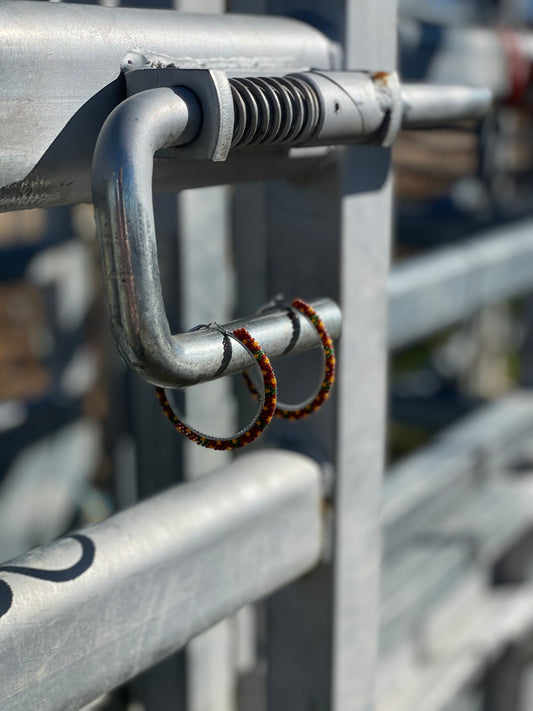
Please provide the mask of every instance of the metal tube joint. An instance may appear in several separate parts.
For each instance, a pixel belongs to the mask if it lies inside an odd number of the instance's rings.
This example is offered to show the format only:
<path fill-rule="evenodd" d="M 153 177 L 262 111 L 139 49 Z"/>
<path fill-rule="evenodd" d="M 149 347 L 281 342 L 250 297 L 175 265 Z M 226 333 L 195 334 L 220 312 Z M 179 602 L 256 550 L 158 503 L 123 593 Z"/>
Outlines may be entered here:
<path fill-rule="evenodd" d="M 162 66 L 163 59 L 141 59 L 133 54 L 124 67 L 128 95 L 159 86 L 185 87 L 194 92 L 203 109 L 201 134 L 188 146 L 179 150 L 181 158 L 200 158 L 218 161 L 226 160 L 231 148 L 279 146 L 325 146 L 361 143 L 391 146 L 401 128 L 417 128 L 465 119 L 480 119 L 490 107 L 493 97 L 488 89 L 457 86 L 402 85 L 395 72 L 333 71 L 314 70 L 281 76 L 259 77 L 231 76 L 223 70 L 195 69 L 178 69 L 174 65 Z"/>

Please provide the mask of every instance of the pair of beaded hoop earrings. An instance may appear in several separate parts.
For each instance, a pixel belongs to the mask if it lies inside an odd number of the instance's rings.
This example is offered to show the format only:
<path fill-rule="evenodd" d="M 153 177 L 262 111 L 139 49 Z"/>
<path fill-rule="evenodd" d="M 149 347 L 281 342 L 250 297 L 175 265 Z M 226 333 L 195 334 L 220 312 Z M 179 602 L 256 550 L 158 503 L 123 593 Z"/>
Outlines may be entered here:
<path fill-rule="evenodd" d="M 260 370 L 263 385 L 262 392 L 258 392 L 247 372 L 242 373 L 250 393 L 259 401 L 257 413 L 249 424 L 232 437 L 211 437 L 184 423 L 182 419 L 176 415 L 169 402 L 164 388 L 156 387 L 156 395 L 164 412 L 176 429 L 198 445 L 219 451 L 230 450 L 242 447 L 254 441 L 268 425 L 274 416 L 291 420 L 301 419 L 315 412 L 327 399 L 335 378 L 335 356 L 333 343 L 322 320 L 314 309 L 303 300 L 298 298 L 293 300 L 290 306 L 284 306 L 293 325 L 293 337 L 286 351 L 291 350 L 298 337 L 299 331 L 299 323 L 296 311 L 304 315 L 315 328 L 320 338 L 323 350 L 325 371 L 323 379 L 317 392 L 308 400 L 298 405 L 285 405 L 277 402 L 277 387 L 276 378 L 269 359 L 259 344 L 244 327 L 229 332 L 216 325 L 223 335 L 225 352 L 229 351 L 229 339 L 232 338 L 241 344 L 254 358 L 256 367 Z M 272 305 L 276 307 L 281 305 L 278 299 Z M 273 307 L 269 305 L 263 311 Z"/>

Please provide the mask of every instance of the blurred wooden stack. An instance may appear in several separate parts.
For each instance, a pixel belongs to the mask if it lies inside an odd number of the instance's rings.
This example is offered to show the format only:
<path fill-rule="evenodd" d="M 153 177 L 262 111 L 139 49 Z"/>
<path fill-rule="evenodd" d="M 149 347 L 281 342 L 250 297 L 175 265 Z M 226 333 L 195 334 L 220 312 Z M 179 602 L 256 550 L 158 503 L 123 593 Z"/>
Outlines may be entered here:
<path fill-rule="evenodd" d="M 425 131 L 401 132 L 393 148 L 393 158 L 395 169 L 397 196 L 403 200 L 422 200 L 447 194 L 457 180 L 477 173 L 479 160 L 478 155 L 478 137 L 474 132 L 457 130 L 433 130 Z"/>
<path fill-rule="evenodd" d="M 43 357 L 49 350 L 51 336 L 46 324 L 47 319 L 43 294 L 37 287 L 22 279 L 14 279 L 0 283 L 0 401 L 17 399 L 32 400 L 43 396 L 49 387 L 51 379 L 43 363 Z M 42 238 L 46 223 L 46 212 L 42 210 L 30 210 L 18 212 L 0 214 L 0 249 L 6 249 L 16 246 L 37 244 Z"/>

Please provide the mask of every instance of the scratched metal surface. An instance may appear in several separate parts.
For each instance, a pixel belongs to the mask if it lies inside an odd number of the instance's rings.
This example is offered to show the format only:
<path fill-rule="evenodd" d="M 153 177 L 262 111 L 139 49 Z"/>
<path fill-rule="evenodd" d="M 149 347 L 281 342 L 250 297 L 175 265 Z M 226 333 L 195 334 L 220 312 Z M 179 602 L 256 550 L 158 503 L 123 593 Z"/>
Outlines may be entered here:
<path fill-rule="evenodd" d="M 330 67 L 333 61 L 334 48 L 326 37 L 311 27 L 293 20 L 222 15 L 205 15 L 60 3 L 2 0 L 0 4 L 0 58 L 2 69 L 0 92 L 0 141 L 4 148 L 0 174 L 0 187 L 15 184 L 3 191 L 6 204 L 39 192 L 60 200 L 68 191 L 77 196 L 84 193 L 94 143 L 106 114 L 126 96 L 120 65 L 128 52 L 154 53 L 177 62 L 182 66 L 234 69 L 244 68 L 269 72 L 304 69 L 313 66 Z M 39 161 L 39 168 L 30 176 Z"/>
<path fill-rule="evenodd" d="M 322 546 L 321 485 L 318 465 L 294 453 L 268 451 L 247 456 L 209 476 L 175 488 L 93 526 L 30 553 L 1 567 L 0 667 L 2 671 L 0 706 L 4 711 L 59 711 L 81 707 L 183 646 L 190 639 L 249 602 L 270 593 L 317 563 Z"/>

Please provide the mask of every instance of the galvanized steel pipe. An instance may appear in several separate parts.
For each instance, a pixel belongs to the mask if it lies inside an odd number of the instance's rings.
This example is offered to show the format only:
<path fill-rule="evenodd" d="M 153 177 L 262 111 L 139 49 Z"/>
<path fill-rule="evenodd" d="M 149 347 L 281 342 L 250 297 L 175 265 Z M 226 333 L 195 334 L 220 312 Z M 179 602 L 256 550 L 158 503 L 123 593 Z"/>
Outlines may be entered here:
<path fill-rule="evenodd" d="M 152 198 L 153 159 L 155 151 L 166 146 L 190 142 L 200 128 L 201 112 L 194 96 L 186 89 L 161 88 L 139 92 L 126 100 L 114 110 L 105 123 L 96 146 L 93 164 L 93 195 L 111 323 L 118 349 L 126 362 L 144 378 L 157 385 L 179 387 L 209 380 L 218 373 L 224 358 L 223 338 L 216 328 L 171 336 L 161 291 Z M 246 325 L 271 357 L 285 352 L 292 336 L 292 323 L 282 309 L 229 325 Z M 334 339 L 340 335 L 341 319 L 339 307 L 329 299 L 314 303 Z M 319 345 L 317 333 L 305 317 L 300 316 L 300 336 L 294 347 L 295 352 Z M 224 374 L 238 372 L 250 366 L 252 356 L 242 348 L 233 348 L 233 354 Z"/>
<path fill-rule="evenodd" d="M 489 88 L 446 85 L 414 84 L 403 84 L 401 89 L 402 111 L 402 128 L 411 129 L 443 125 L 451 122 L 463 120 L 477 120 L 483 117 L 491 107 L 493 96 Z"/>
<path fill-rule="evenodd" d="M 453 324 L 471 315 L 484 306 L 529 293 L 533 290 L 533 222 L 529 219 L 517 223 L 489 230 L 461 244 L 441 248 L 420 256 L 403 261 L 392 269 L 388 285 L 389 301 L 389 320 L 388 339 L 390 348 L 400 348 Z"/>
<path fill-rule="evenodd" d="M 245 605 L 270 593 L 303 574 L 319 561 L 322 539 L 320 467 L 300 454 L 271 451 L 240 457 L 228 467 L 191 483 L 183 484 L 71 536 L 66 537 L 0 567 L 0 666 L 2 670 L 0 705 L 3 711 L 78 709 L 184 646 L 191 638 Z"/>
<path fill-rule="evenodd" d="M 96 139 L 106 117 L 126 96 L 121 67 L 132 51 L 146 55 L 153 53 L 180 66 L 266 73 L 285 73 L 315 66 L 330 68 L 340 61 L 338 47 L 310 25 L 289 18 L 238 14 L 191 14 L 172 11 L 64 3 L 46 3 L 29 0 L 0 1 L 0 62 L 3 70 L 0 88 L 0 145 L 4 146 L 0 170 L 0 187 L 9 186 L 0 191 L 0 210 L 30 207 L 29 201 L 40 205 L 61 204 L 90 199 L 90 165 Z"/>

